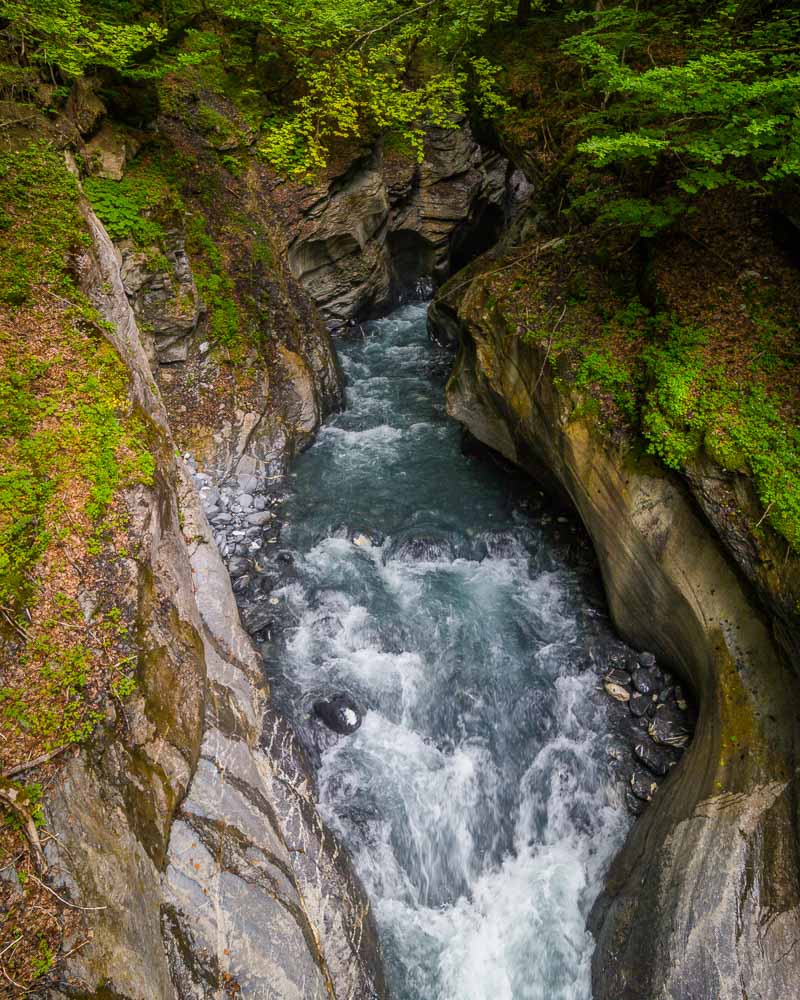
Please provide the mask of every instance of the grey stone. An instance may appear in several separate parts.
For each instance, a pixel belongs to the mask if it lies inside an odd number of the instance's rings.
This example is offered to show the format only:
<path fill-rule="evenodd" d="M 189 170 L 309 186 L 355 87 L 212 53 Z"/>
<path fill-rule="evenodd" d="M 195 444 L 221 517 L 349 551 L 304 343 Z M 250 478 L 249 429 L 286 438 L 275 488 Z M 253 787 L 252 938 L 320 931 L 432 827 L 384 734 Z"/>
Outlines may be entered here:
<path fill-rule="evenodd" d="M 201 314 L 201 303 L 186 253 L 184 233 L 172 229 L 165 234 L 163 246 L 157 254 L 139 249 L 129 242 L 119 245 L 122 258 L 121 274 L 125 290 L 132 304 L 137 320 L 149 331 L 151 353 L 161 364 L 185 361 L 188 356 L 190 337 L 195 330 Z M 158 270 L 153 261 L 167 262 L 169 270 Z"/>
<path fill-rule="evenodd" d="M 631 676 L 633 685 L 639 693 L 646 695 L 651 695 L 659 690 L 659 680 L 652 670 L 638 669 L 633 672 Z"/>
<path fill-rule="evenodd" d="M 232 577 L 240 576 L 248 571 L 249 567 L 247 559 L 241 558 L 237 555 L 228 562 L 228 571 Z"/>
<path fill-rule="evenodd" d="M 264 510 L 248 514 L 246 520 L 248 524 L 256 526 L 262 526 L 270 522 L 274 518 L 271 512 Z"/>
<path fill-rule="evenodd" d="M 239 486 L 242 493 L 247 493 L 252 494 L 257 489 L 259 480 L 256 476 L 248 473 L 239 473 L 238 478 Z"/>
<path fill-rule="evenodd" d="M 631 776 L 630 781 L 630 789 L 635 797 L 643 801 L 650 802 L 657 790 L 658 786 L 651 775 L 643 771 L 635 770 Z"/>

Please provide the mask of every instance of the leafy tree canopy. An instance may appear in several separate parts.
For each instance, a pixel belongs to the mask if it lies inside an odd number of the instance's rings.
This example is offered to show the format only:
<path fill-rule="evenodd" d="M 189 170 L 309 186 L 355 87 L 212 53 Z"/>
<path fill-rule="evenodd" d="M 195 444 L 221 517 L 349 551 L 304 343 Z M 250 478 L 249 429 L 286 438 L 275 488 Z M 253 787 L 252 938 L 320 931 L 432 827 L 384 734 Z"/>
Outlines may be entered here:
<path fill-rule="evenodd" d="M 794 4 L 739 2 L 643 4 L 632 0 L 572 13 L 567 16 L 579 29 L 562 47 L 585 69 L 585 84 L 596 94 L 596 108 L 584 121 L 587 136 L 578 148 L 594 166 L 629 182 L 633 193 L 610 201 L 597 189 L 591 190 L 584 201 L 603 204 L 604 218 L 637 225 L 646 236 L 670 224 L 700 192 L 730 185 L 763 191 L 800 176 L 800 16 Z M 666 174 L 673 183 L 654 198 L 654 190 Z"/>
<path fill-rule="evenodd" d="M 62 81 L 107 68 L 134 78 L 220 62 L 220 34 L 242 38 L 249 65 L 270 70 L 254 77 L 253 89 L 260 103 L 259 146 L 265 157 L 286 174 L 313 172 L 326 164 L 332 140 L 392 129 L 419 153 L 423 126 L 449 123 L 470 104 L 491 119 L 501 116 L 506 106 L 488 44 L 480 40 L 495 31 L 546 9 L 565 24 L 569 37 L 562 48 L 583 72 L 583 88 L 595 108 L 583 119 L 584 139 L 578 150 L 598 170 L 615 172 L 628 189 L 613 202 L 595 190 L 586 197 L 610 217 L 638 225 L 646 233 L 666 226 L 698 192 L 729 184 L 766 188 L 800 175 L 800 17 L 795 4 L 754 0 L 719 0 L 711 4 L 631 0 L 314 0 L 7 0 L 0 0 L 0 31 L 16 65 L 40 66 Z M 672 189 L 655 198 L 650 179 L 663 169 L 677 180 Z M 269 73 L 282 87 L 269 95 Z"/>

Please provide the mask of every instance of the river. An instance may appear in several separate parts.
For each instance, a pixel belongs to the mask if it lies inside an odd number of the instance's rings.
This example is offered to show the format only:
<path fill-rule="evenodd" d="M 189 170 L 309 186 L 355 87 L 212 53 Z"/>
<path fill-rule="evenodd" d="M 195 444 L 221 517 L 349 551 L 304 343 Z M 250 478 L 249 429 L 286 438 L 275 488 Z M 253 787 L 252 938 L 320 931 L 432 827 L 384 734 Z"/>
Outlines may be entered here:
<path fill-rule="evenodd" d="M 621 647 L 608 621 L 591 556 L 577 526 L 548 506 L 537 490 L 486 460 L 462 454 L 459 428 L 445 413 L 441 369 L 448 359 L 426 338 L 426 305 L 416 302 L 339 340 L 338 347 L 347 382 L 347 408 L 324 426 L 312 448 L 296 461 L 272 560 L 282 573 L 270 600 L 279 602 L 283 627 L 270 637 L 268 664 L 276 701 L 290 714 L 305 741 L 318 747 L 320 812 L 349 848 L 375 909 L 392 995 L 399 1000 L 584 1000 L 591 996 L 589 968 L 593 942 L 584 925 L 610 859 L 620 847 L 630 823 L 610 768 L 608 706 L 598 683 L 607 649 Z M 354 735 L 335 737 L 309 718 L 315 698 L 346 691 L 365 712 Z"/>

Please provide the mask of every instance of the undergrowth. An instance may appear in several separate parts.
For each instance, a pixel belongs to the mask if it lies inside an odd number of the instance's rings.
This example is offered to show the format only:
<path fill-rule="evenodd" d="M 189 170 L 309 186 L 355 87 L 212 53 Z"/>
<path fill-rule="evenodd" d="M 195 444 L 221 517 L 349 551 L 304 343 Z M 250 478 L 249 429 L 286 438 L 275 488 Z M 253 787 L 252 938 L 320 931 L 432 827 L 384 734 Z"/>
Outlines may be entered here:
<path fill-rule="evenodd" d="M 585 397 L 578 411 L 598 421 L 608 431 L 625 427 L 640 435 L 646 450 L 676 472 L 687 471 L 705 453 L 726 470 L 750 476 L 762 506 L 763 518 L 800 552 L 800 434 L 789 398 L 793 357 L 784 350 L 792 328 L 791 317 L 749 291 L 742 296 L 743 332 L 724 327 L 715 330 L 687 321 L 660 307 L 651 312 L 631 290 L 616 293 L 591 268 L 582 270 L 557 250 L 550 261 L 540 263 L 536 273 L 522 271 L 501 283 L 515 296 L 517 314 L 525 316 L 520 328 L 524 339 L 542 346 L 559 379 L 568 370 L 570 381 Z M 737 360 L 734 364 L 719 338 L 738 338 Z M 550 302 L 546 289 L 557 274 L 559 295 Z M 498 296 L 489 296 L 490 307 Z"/>

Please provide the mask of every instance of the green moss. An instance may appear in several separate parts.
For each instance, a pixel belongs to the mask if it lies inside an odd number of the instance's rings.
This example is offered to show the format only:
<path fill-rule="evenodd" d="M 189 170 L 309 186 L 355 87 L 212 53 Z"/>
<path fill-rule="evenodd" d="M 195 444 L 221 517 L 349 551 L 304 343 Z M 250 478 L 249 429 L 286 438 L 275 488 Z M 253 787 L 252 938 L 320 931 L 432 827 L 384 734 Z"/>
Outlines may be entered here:
<path fill-rule="evenodd" d="M 238 306 L 234 297 L 234 284 L 227 271 L 222 253 L 207 232 L 205 219 L 200 213 L 191 213 L 186 216 L 187 250 L 192 260 L 195 280 L 202 299 L 209 312 L 210 333 L 215 342 L 229 348 L 239 344 L 241 324 Z"/>
<path fill-rule="evenodd" d="M 576 387 L 580 389 L 596 387 L 601 391 L 609 394 L 626 418 L 630 420 L 635 419 L 637 412 L 636 392 L 631 373 L 628 367 L 614 357 L 607 351 L 600 349 L 592 349 L 585 356 L 579 366 L 575 380 Z"/>
<path fill-rule="evenodd" d="M 31 590 L 30 572 L 53 538 L 68 528 L 67 493 L 86 484 L 85 514 L 100 528 L 117 489 L 133 482 L 151 483 L 155 464 L 146 444 L 142 421 L 127 417 L 128 371 L 112 347 L 96 333 L 88 332 L 78 317 L 65 324 L 58 339 L 61 351 L 46 362 L 33 357 L 20 345 L 13 346 L 0 373 L 0 437 L 5 455 L 0 466 L 0 602 L 15 605 Z"/>
<path fill-rule="evenodd" d="M 780 303 L 752 298 L 750 313 L 756 329 L 751 362 L 734 371 L 715 359 L 715 334 L 682 322 L 666 312 L 651 313 L 635 295 L 627 298 L 610 293 L 606 286 L 586 281 L 577 268 L 566 288 L 569 296 L 558 324 L 553 318 L 562 299 L 547 300 L 548 285 L 510 275 L 503 305 L 510 313 L 521 298 L 525 310 L 517 324 L 523 340 L 548 351 L 549 364 L 585 395 L 577 414 L 615 421 L 619 414 L 629 426 L 639 430 L 649 453 L 679 473 L 703 450 L 725 469 L 750 475 L 769 524 L 800 552 L 800 429 L 786 415 L 779 381 L 768 376 L 789 371 L 797 360 L 787 343 L 792 318 L 782 313 Z M 563 293 L 563 282 L 553 286 Z M 494 294 L 487 303 L 495 305 Z M 616 414 L 606 404 L 613 403 Z"/>
<path fill-rule="evenodd" d="M 37 289 L 46 288 L 52 293 L 68 296 L 75 292 L 74 278 L 67 264 L 75 251 L 89 242 L 79 213 L 77 181 L 66 171 L 63 157 L 45 142 L 35 142 L 22 148 L 0 154 L 0 231 L 0 306 L 16 308 L 28 302 Z"/>

